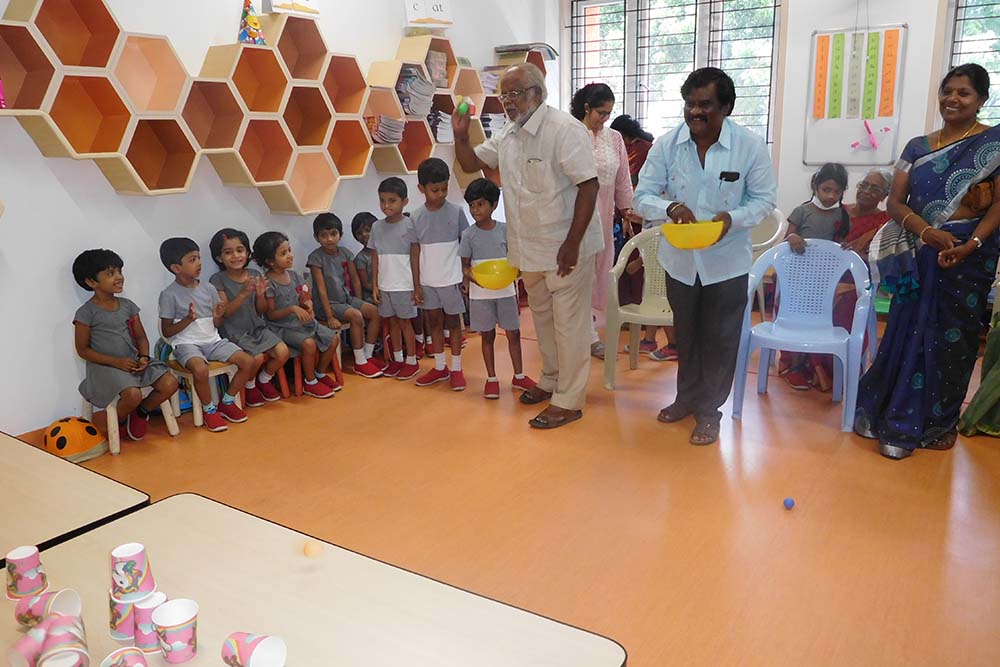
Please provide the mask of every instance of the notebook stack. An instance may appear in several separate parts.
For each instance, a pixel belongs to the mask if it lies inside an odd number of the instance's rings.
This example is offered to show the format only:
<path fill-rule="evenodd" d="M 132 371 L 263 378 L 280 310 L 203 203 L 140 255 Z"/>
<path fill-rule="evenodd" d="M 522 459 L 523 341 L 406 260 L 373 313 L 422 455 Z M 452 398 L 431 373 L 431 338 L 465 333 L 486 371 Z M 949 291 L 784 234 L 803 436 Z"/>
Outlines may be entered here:
<path fill-rule="evenodd" d="M 395 89 L 406 115 L 413 116 L 426 117 L 431 111 L 434 95 L 436 91 L 435 85 L 422 77 L 416 68 L 408 67 L 403 67 Z"/>
<path fill-rule="evenodd" d="M 403 133 L 405 126 L 405 121 L 382 115 L 372 116 L 367 118 L 368 127 L 371 135 L 374 142 L 380 144 L 397 144 L 402 141 Z"/>

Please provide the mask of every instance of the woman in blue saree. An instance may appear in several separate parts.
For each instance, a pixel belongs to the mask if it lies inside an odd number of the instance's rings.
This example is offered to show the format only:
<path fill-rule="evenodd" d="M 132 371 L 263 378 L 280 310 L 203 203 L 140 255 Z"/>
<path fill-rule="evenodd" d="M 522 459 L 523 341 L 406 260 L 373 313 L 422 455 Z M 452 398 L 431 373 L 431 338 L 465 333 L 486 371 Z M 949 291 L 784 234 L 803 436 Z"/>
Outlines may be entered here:
<path fill-rule="evenodd" d="M 943 126 L 939 131 L 909 141 L 898 161 L 887 208 L 893 219 L 873 239 L 870 257 L 874 281 L 883 278 L 894 294 L 888 322 L 875 362 L 861 379 L 855 425 L 857 434 L 879 440 L 881 455 L 894 459 L 906 458 L 917 448 L 948 449 L 955 443 L 956 426 L 977 356 L 984 312 L 1000 251 L 997 235 L 1000 213 L 1000 130 L 978 123 L 977 114 L 989 95 L 989 75 L 980 65 L 968 64 L 954 68 L 944 77 L 938 94 Z"/>

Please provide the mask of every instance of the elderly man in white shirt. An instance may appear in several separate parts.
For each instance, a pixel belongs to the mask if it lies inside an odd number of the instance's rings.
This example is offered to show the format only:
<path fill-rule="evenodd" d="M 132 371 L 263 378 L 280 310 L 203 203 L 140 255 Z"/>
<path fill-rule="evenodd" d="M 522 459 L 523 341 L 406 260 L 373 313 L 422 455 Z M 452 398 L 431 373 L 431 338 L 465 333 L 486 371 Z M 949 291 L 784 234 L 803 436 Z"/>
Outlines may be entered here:
<path fill-rule="evenodd" d="M 660 411 L 658 419 L 669 424 L 693 415 L 697 424 L 690 438 L 691 445 L 708 445 L 718 440 L 722 407 L 731 391 L 747 295 L 748 275 L 752 262 L 750 230 L 775 208 L 776 186 L 770 156 L 763 139 L 729 119 L 735 100 L 735 84 L 721 69 L 707 67 L 691 73 L 682 87 L 685 123 L 658 139 L 649 152 L 634 196 L 634 208 L 646 219 L 668 219 L 675 223 L 690 223 L 700 220 L 724 221 L 723 237 L 708 249 L 692 251 L 680 250 L 661 242 L 657 259 L 668 274 L 668 298 L 673 311 L 678 350 L 677 401 Z"/>
<path fill-rule="evenodd" d="M 474 149 L 469 142 L 469 114 L 453 114 L 453 124 L 457 158 L 465 171 L 475 171 L 487 167 L 500 170 L 508 236 L 508 259 L 522 272 L 542 356 L 542 374 L 537 387 L 520 395 L 520 401 L 529 405 L 549 401 L 548 407 L 528 423 L 535 428 L 556 428 L 581 418 L 590 367 L 590 330 L 591 292 L 595 274 L 595 256 L 604 246 L 602 230 L 595 208 L 599 186 L 592 141 L 585 127 L 571 115 L 545 104 L 547 94 L 543 73 L 532 64 L 521 64 L 507 69 L 500 82 L 500 97 L 510 121 L 502 130 Z"/>

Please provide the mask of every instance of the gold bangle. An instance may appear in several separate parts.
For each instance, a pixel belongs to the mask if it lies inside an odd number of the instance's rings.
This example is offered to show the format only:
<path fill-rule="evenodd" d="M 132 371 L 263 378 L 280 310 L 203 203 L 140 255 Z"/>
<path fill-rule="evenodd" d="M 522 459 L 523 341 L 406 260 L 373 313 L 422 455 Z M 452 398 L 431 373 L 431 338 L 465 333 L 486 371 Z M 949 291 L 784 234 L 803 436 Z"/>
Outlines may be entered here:
<path fill-rule="evenodd" d="M 924 233 L 925 233 L 932 228 L 930 225 L 927 225 L 921 232 L 919 236 L 919 240 L 924 243 L 923 238 Z"/>
<path fill-rule="evenodd" d="M 912 216 L 915 215 L 915 212 L 911 210 L 908 214 L 906 214 L 900 223 L 901 227 L 905 228 L 906 221 Z"/>

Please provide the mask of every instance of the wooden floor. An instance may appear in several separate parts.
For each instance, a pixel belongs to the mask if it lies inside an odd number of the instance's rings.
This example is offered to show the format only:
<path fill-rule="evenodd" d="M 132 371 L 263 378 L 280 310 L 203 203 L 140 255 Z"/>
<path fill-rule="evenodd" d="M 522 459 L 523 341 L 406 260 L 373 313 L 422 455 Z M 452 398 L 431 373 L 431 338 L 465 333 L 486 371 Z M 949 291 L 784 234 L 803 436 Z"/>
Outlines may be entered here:
<path fill-rule="evenodd" d="M 951 452 L 920 451 L 900 463 L 881 458 L 870 442 L 839 431 L 839 407 L 817 391 L 795 392 L 775 377 L 769 395 L 759 397 L 749 388 L 742 424 L 724 417 L 721 444 L 700 448 L 686 444 L 692 424 L 660 425 L 654 416 L 673 396 L 676 365 L 643 360 L 634 372 L 620 355 L 619 388 L 613 394 L 602 389 L 599 365 L 593 366 L 584 420 L 552 432 L 531 431 L 525 422 L 538 410 L 519 405 L 507 388 L 510 372 L 503 339 L 497 339 L 504 394 L 499 402 L 481 399 L 482 365 L 477 338 L 471 337 L 464 359 L 471 387 L 463 394 L 391 380 L 367 380 L 348 375 L 346 388 L 334 400 L 294 399 L 250 411 L 251 420 L 221 435 L 194 429 L 185 414 L 180 438 L 169 439 L 158 424 L 144 443 L 124 443 L 120 457 L 104 456 L 85 465 L 150 493 L 154 500 L 182 491 L 197 492 L 380 559 L 614 638 L 627 648 L 630 666 L 701 665 L 998 665 L 1000 657 L 1000 442 L 988 438 L 962 439 Z M 537 347 L 525 342 L 528 369 L 538 372 Z M 792 512 L 781 507 L 786 496 L 797 502 Z"/>

